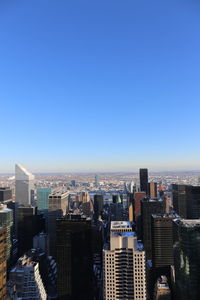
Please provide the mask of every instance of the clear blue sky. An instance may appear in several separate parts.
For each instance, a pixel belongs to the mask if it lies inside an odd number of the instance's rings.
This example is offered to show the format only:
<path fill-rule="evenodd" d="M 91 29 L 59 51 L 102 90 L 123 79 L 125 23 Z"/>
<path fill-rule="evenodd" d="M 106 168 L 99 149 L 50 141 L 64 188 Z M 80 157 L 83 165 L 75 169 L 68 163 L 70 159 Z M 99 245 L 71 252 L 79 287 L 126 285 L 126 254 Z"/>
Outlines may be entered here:
<path fill-rule="evenodd" d="M 13 171 L 15 162 L 22 163 L 33 171 L 96 171 L 135 170 L 139 167 L 148 167 L 153 170 L 166 169 L 200 169 L 200 3 L 196 0 L 119 0 L 17 0 L 0 0 L 0 134 L 1 138 L 0 163 L 0 172 Z"/>

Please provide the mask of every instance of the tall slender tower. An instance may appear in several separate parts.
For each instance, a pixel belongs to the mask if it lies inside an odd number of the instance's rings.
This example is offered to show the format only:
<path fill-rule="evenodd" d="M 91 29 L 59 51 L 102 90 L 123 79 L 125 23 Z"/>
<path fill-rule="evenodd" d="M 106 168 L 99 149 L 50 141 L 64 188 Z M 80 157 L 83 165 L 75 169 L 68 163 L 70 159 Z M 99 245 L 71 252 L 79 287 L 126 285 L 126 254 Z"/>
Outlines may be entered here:
<path fill-rule="evenodd" d="M 32 174 L 28 171 L 22 166 L 18 164 L 16 164 L 15 167 L 15 188 L 16 202 L 25 206 L 30 205 L 31 205 L 31 191 L 34 190 L 34 180 L 35 178 L 33 174 Z"/>
<path fill-rule="evenodd" d="M 139 170 L 140 176 L 140 189 L 142 192 L 146 192 L 146 196 L 147 195 L 149 194 L 148 187 L 148 170 L 147 168 L 143 168 Z"/>

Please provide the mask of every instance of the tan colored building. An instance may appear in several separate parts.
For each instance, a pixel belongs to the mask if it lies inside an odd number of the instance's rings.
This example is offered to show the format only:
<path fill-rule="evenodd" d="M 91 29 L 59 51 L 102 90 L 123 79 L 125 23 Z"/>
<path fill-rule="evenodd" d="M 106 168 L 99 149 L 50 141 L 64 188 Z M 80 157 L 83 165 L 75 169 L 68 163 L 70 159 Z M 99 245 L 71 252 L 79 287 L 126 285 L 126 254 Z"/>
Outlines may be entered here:
<path fill-rule="evenodd" d="M 137 242 L 137 238 L 131 227 L 129 222 L 115 221 L 111 222 L 110 245 L 110 250 L 103 250 L 103 268 L 104 290 L 104 300 L 117 300 L 121 299 L 126 300 L 146 300 L 146 280 L 145 257 L 145 253 L 142 246 Z"/>
<path fill-rule="evenodd" d="M 155 287 L 154 298 L 152 299 L 157 300 L 169 300 L 173 299 L 171 297 L 171 291 L 168 284 L 167 277 L 165 276 L 161 276 L 157 281 Z"/>
<path fill-rule="evenodd" d="M 157 198 L 157 183 L 155 182 L 150 182 L 149 185 L 149 194 L 150 198 Z"/>

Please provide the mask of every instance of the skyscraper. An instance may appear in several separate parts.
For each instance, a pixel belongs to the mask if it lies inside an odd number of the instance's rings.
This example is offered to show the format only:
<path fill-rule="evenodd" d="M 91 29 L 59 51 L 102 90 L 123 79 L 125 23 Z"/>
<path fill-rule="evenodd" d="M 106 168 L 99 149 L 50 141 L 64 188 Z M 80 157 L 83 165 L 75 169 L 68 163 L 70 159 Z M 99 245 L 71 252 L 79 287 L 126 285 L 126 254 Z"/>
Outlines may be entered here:
<path fill-rule="evenodd" d="M 97 220 L 101 214 L 101 213 L 103 210 L 103 195 L 94 195 L 94 220 L 97 221 Z"/>
<path fill-rule="evenodd" d="M 22 166 L 18 164 L 16 164 L 15 167 L 15 190 L 16 202 L 17 202 L 25 206 L 33 204 L 31 203 L 32 197 L 32 190 L 34 190 L 34 180 L 35 178 L 33 174 L 32 174 L 28 171 Z"/>
<path fill-rule="evenodd" d="M 142 228 L 142 238 L 147 259 L 152 259 L 152 246 L 151 227 L 151 215 L 154 214 L 161 213 L 161 214 L 165 212 L 165 205 L 163 200 L 153 199 L 145 198 L 141 200 L 141 208 Z"/>
<path fill-rule="evenodd" d="M 175 280 L 175 288 L 176 295 L 175 299 L 180 300 L 195 300 L 199 299 L 200 293 L 200 284 L 199 286 L 200 278 L 200 220 L 177 219 L 173 221 L 174 237 L 174 258 Z"/>
<path fill-rule="evenodd" d="M 38 188 L 37 191 L 37 200 L 38 210 L 42 211 L 50 209 L 49 208 L 49 196 L 51 193 L 51 188 Z"/>
<path fill-rule="evenodd" d="M 55 257 L 56 253 L 56 246 L 55 242 L 56 238 L 56 219 L 60 218 L 65 215 L 66 215 L 66 209 L 67 211 L 69 193 L 60 191 L 60 192 L 50 194 L 49 197 L 49 204 L 48 221 L 47 230 L 49 239 L 48 251 L 49 249 L 49 255 Z"/>
<path fill-rule="evenodd" d="M 157 183 L 155 182 L 151 182 L 149 183 L 148 184 L 148 189 L 150 198 L 157 198 Z"/>
<path fill-rule="evenodd" d="M 95 187 L 99 187 L 99 176 L 97 175 L 95 175 Z"/>
<path fill-rule="evenodd" d="M 5 202 L 12 201 L 12 189 L 8 187 L 0 187 L 0 202 Z"/>
<path fill-rule="evenodd" d="M 8 208 L 4 205 L 0 205 L 0 226 L 6 228 L 6 255 L 7 261 L 9 261 L 11 257 L 12 243 L 12 234 L 13 218 L 13 214 L 12 210 Z"/>
<path fill-rule="evenodd" d="M 57 254 L 56 256 L 58 272 L 58 279 L 57 288 L 59 300 L 61 299 L 80 300 L 93 300 L 92 279 L 92 231 L 91 222 L 81 218 L 71 219 L 64 218 L 57 220 L 56 228 L 56 250 Z"/>
<path fill-rule="evenodd" d="M 182 185 L 172 184 L 173 204 L 174 209 L 181 217 L 189 219 L 196 219 L 200 218 L 200 186 Z"/>
<path fill-rule="evenodd" d="M 5 300 L 7 299 L 6 294 L 6 228 L 0 227 L 0 298 L 1 300 Z"/>
<path fill-rule="evenodd" d="M 152 259 L 153 267 L 156 268 L 160 268 L 169 267 L 174 264 L 173 249 L 173 228 L 172 224 L 174 218 L 175 219 L 179 216 L 176 214 L 152 214 L 151 219 L 152 247 Z"/>
<path fill-rule="evenodd" d="M 33 207 L 31 206 L 27 207 L 21 206 L 22 207 L 18 207 L 18 252 L 21 257 L 26 251 L 33 247 L 33 237 L 39 233 L 39 232 L 44 231 L 45 227 L 45 221 L 42 215 L 38 215 L 37 212 L 37 207 Z"/>
<path fill-rule="evenodd" d="M 18 261 L 15 267 L 10 271 L 10 275 L 9 294 L 11 300 L 14 299 L 24 299 L 45 300 L 47 299 L 47 295 L 40 275 L 39 268 L 39 264 L 30 258 L 26 256 L 22 256 Z"/>
<path fill-rule="evenodd" d="M 104 300 L 114 300 L 118 299 L 129 300 L 146 300 L 146 280 L 145 257 L 145 253 L 143 249 L 142 245 L 137 242 L 137 238 L 131 227 L 129 222 L 115 221 L 117 222 L 111 222 L 110 243 L 110 250 L 103 250 L 103 269 L 104 277 L 103 275 L 104 287 Z"/>
<path fill-rule="evenodd" d="M 140 190 L 141 192 L 145 192 L 147 196 L 148 194 L 149 196 L 148 185 L 148 169 L 144 168 L 143 168 L 139 170 L 140 176 Z"/>

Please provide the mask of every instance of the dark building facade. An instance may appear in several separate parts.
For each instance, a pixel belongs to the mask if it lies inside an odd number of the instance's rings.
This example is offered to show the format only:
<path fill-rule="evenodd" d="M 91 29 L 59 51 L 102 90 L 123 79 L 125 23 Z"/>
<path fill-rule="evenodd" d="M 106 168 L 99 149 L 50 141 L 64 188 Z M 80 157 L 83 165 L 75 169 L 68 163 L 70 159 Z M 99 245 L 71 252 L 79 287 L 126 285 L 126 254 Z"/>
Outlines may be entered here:
<path fill-rule="evenodd" d="M 2 202 L 11 201 L 12 199 L 12 190 L 8 187 L 0 187 L 0 202 Z"/>
<path fill-rule="evenodd" d="M 151 221 L 152 243 L 152 267 L 151 278 L 153 285 L 154 285 L 158 277 L 165 275 L 168 279 L 170 285 L 171 287 L 171 266 L 174 265 L 173 246 L 173 219 L 180 217 L 176 214 L 170 213 L 172 214 L 153 214 L 151 217 Z"/>
<path fill-rule="evenodd" d="M 91 221 L 86 221 L 88 220 L 78 218 L 74 219 L 67 219 L 67 217 L 62 219 L 57 220 L 56 225 L 56 244 L 57 256 L 56 258 L 58 270 L 58 278 L 57 285 L 58 299 L 77 300 L 92 300 L 93 298 L 92 265 L 93 267 L 92 250 L 92 232 Z"/>
<path fill-rule="evenodd" d="M 151 215 L 161 213 L 162 215 L 165 211 L 165 205 L 163 200 L 153 199 L 145 198 L 141 200 L 141 213 L 142 233 L 142 238 L 146 254 L 146 258 L 148 259 L 152 259 L 152 246 L 151 227 Z"/>
<path fill-rule="evenodd" d="M 101 214 L 103 210 L 103 195 L 94 195 L 94 221 L 96 222 Z"/>
<path fill-rule="evenodd" d="M 200 218 L 200 186 L 180 185 L 176 184 L 172 184 L 173 203 L 173 207 L 176 213 L 178 213 L 181 217 L 189 219 L 196 219 Z"/>
<path fill-rule="evenodd" d="M 145 192 L 147 196 L 148 194 L 149 196 L 148 185 L 148 169 L 144 168 L 143 168 L 139 170 L 140 180 L 140 191 Z"/>
<path fill-rule="evenodd" d="M 45 231 L 45 220 L 42 215 L 38 215 L 36 207 L 29 206 L 31 207 L 18 207 L 18 255 L 21 256 L 30 249 L 33 248 L 33 237 L 39 233 L 40 232 Z"/>
<path fill-rule="evenodd" d="M 174 249 L 174 259 L 175 281 L 175 300 L 195 300 L 199 299 L 200 295 L 200 239 L 200 220 L 179 219 L 173 221 L 173 227 Z"/>

